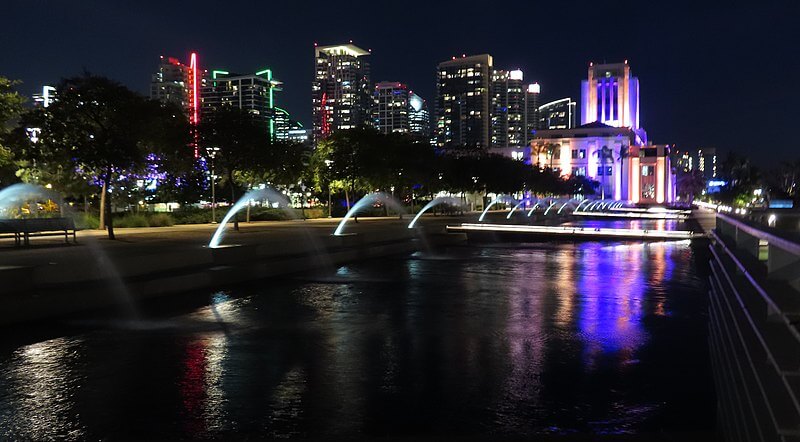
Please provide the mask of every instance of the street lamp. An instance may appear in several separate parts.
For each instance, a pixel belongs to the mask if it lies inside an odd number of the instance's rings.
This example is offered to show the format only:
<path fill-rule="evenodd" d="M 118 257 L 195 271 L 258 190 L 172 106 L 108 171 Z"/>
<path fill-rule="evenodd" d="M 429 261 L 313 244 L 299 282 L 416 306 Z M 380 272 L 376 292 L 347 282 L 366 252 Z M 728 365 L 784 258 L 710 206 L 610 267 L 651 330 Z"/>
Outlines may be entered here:
<path fill-rule="evenodd" d="M 299 186 L 301 190 L 301 195 L 300 199 L 301 205 L 301 209 L 302 217 L 304 221 L 306 220 L 305 209 L 305 194 L 306 186 L 300 182 L 299 181 Z"/>
<path fill-rule="evenodd" d="M 215 180 L 216 178 L 215 173 L 215 169 L 214 160 L 220 148 L 216 147 L 207 148 L 207 153 L 211 160 L 211 178 L 212 200 L 212 218 L 211 223 L 214 224 L 216 223 L 215 209 L 216 205 L 215 192 Z"/>
<path fill-rule="evenodd" d="M 325 159 L 325 163 L 328 169 L 328 207 L 329 213 L 328 218 L 332 218 L 331 192 L 331 188 L 330 169 L 333 162 L 332 160 Z"/>

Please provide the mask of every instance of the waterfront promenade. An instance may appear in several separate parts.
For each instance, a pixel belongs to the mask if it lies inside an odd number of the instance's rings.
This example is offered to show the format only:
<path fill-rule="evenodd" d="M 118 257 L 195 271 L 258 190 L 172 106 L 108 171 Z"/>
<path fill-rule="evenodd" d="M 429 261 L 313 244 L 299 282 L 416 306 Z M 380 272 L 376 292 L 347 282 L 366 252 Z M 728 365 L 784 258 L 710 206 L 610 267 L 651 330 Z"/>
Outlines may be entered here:
<path fill-rule="evenodd" d="M 218 226 L 210 224 L 149 228 L 117 228 L 117 240 L 110 241 L 103 230 L 78 231 L 77 243 L 65 244 L 62 237 L 42 237 L 33 239 L 30 247 L 14 247 L 11 238 L 0 243 L 0 274 L 6 282 L 0 289 L 0 294 L 7 302 L 6 315 L 0 315 L 0 324 L 24 321 L 117 304 L 120 300 L 108 293 L 129 293 L 133 299 L 143 299 L 187 291 L 225 286 L 257 279 L 312 270 L 330 270 L 343 263 L 429 249 L 436 246 L 458 243 L 466 238 L 464 234 L 446 234 L 446 227 L 475 222 L 480 213 L 474 212 L 458 216 L 423 216 L 414 229 L 407 229 L 410 216 L 363 218 L 348 221 L 342 237 L 332 235 L 341 218 L 240 223 L 238 233 L 230 222 L 219 248 L 209 248 L 207 244 Z M 486 223 L 500 223 L 512 226 L 531 223 L 531 218 L 523 217 L 506 220 L 507 211 L 499 210 L 487 213 Z M 565 221 L 570 217 L 549 217 L 534 223 L 552 225 Z M 702 211 L 699 224 L 713 220 L 713 213 Z M 567 235 L 560 240 L 581 239 Z"/>
<path fill-rule="evenodd" d="M 62 237 L 33 238 L 30 247 L 14 247 L 13 240 L 4 241 L 0 250 L 0 274 L 6 283 L 0 286 L 0 294 L 6 303 L 5 314 L 0 315 L 0 324 L 27 321 L 92 308 L 119 304 L 118 293 L 128 293 L 132 299 L 141 299 L 188 291 L 229 285 L 256 279 L 314 269 L 329 270 L 341 263 L 413 251 L 441 242 L 458 241 L 459 237 L 445 234 L 445 226 L 475 218 L 471 214 L 466 217 L 426 216 L 418 224 L 417 229 L 407 229 L 410 217 L 360 218 L 358 223 L 350 219 L 342 236 L 331 235 L 340 219 L 325 219 L 240 223 L 240 231 L 236 232 L 230 223 L 220 248 L 211 249 L 207 245 L 217 226 L 208 224 L 152 228 L 118 229 L 116 241 L 107 240 L 105 231 L 95 230 L 79 231 L 77 244 L 65 244 Z"/>

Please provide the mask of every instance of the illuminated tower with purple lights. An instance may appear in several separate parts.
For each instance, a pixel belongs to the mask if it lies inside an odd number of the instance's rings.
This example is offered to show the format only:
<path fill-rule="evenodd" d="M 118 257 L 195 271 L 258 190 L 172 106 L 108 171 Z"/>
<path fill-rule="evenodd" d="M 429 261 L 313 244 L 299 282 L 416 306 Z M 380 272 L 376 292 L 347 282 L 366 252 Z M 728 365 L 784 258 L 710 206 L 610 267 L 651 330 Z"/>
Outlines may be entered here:
<path fill-rule="evenodd" d="M 588 124 L 596 121 L 612 127 L 627 127 L 635 130 L 639 128 L 639 85 L 638 78 L 632 76 L 630 67 L 626 59 L 623 63 L 605 64 L 589 64 L 587 80 L 582 81 L 582 93 L 581 124 Z"/>

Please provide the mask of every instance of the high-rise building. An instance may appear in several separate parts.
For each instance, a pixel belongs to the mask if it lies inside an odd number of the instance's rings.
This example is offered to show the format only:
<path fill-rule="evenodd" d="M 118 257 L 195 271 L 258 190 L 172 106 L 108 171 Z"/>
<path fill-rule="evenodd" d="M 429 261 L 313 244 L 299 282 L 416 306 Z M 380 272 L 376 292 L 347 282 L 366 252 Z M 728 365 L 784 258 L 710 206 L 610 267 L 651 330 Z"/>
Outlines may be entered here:
<path fill-rule="evenodd" d="M 529 145 L 534 136 L 539 124 L 539 97 L 541 90 L 539 83 L 528 84 L 525 92 L 524 117 L 524 126 L 525 132 L 523 142 L 524 145 Z"/>
<path fill-rule="evenodd" d="M 173 103 L 184 109 L 192 125 L 196 126 L 200 120 L 200 92 L 204 84 L 204 75 L 199 69 L 197 53 L 191 53 L 189 64 L 184 64 L 176 58 L 161 56 L 158 71 L 151 76 L 150 98 L 156 100 L 167 103 Z M 197 143 L 193 142 L 195 158 L 199 155 Z"/>
<path fill-rule="evenodd" d="M 373 118 L 373 124 L 379 132 L 384 134 L 395 133 L 410 133 L 409 116 L 409 100 L 410 94 L 407 85 L 397 82 L 385 82 L 376 83 L 374 91 Z"/>
<path fill-rule="evenodd" d="M 697 148 L 696 161 L 697 167 L 701 172 L 706 180 L 711 180 L 718 177 L 717 159 L 716 150 L 715 148 Z"/>
<path fill-rule="evenodd" d="M 270 69 L 265 69 L 253 74 L 234 74 L 221 70 L 212 70 L 212 77 L 202 86 L 202 112 L 212 112 L 216 109 L 226 106 L 230 106 L 249 111 L 264 127 L 271 139 L 276 135 L 276 113 L 274 93 L 281 90 L 281 82 L 274 79 Z"/>
<path fill-rule="evenodd" d="M 440 63 L 437 70 L 436 127 L 436 145 L 440 147 L 470 146 L 488 148 L 490 144 L 491 113 L 491 91 L 492 57 L 488 54 L 464 56 Z"/>
<path fill-rule="evenodd" d="M 56 94 L 56 89 L 52 86 L 46 85 L 42 87 L 42 92 L 33 94 L 32 98 L 35 106 L 48 107 L 55 100 Z"/>
<path fill-rule="evenodd" d="M 430 116 L 426 101 L 411 90 L 409 93 L 409 128 L 411 135 L 426 142 L 430 142 L 431 137 L 430 122 Z"/>
<path fill-rule="evenodd" d="M 192 123 L 197 123 L 199 119 L 199 90 L 202 85 L 202 73 L 198 70 L 197 53 L 191 53 L 189 64 L 184 64 L 176 58 L 161 56 L 158 71 L 151 76 L 150 98 L 163 102 L 173 103 L 186 110 Z"/>
<path fill-rule="evenodd" d="M 299 142 L 305 143 L 308 139 L 307 132 L 302 123 L 292 119 L 288 111 L 279 107 L 275 107 L 275 139 L 280 141 Z"/>
<path fill-rule="evenodd" d="M 313 136 L 315 144 L 333 132 L 371 124 L 371 110 L 373 100 L 370 79 L 370 68 L 368 58 L 370 52 L 352 44 L 340 44 L 342 45 L 315 46 L 315 75 L 312 85 L 313 125 Z"/>
<path fill-rule="evenodd" d="M 672 158 L 672 163 L 676 171 L 682 171 L 687 173 L 693 170 L 694 162 L 691 153 L 688 151 L 683 151 L 676 149 L 671 150 Z"/>
<path fill-rule="evenodd" d="M 286 141 L 294 143 L 310 143 L 311 139 L 311 129 L 301 128 L 296 128 L 290 129 L 287 133 Z"/>
<path fill-rule="evenodd" d="M 622 63 L 606 64 L 589 64 L 587 80 L 582 81 L 582 94 L 581 125 L 597 121 L 613 127 L 628 127 L 635 130 L 639 128 L 639 85 L 638 78 L 632 76 L 630 67 L 626 61 Z"/>
<path fill-rule="evenodd" d="M 537 129 L 571 129 L 576 127 L 576 103 L 569 98 L 562 98 L 539 106 L 537 114 L 538 118 L 538 122 Z"/>
<path fill-rule="evenodd" d="M 511 71 L 499 70 L 494 70 L 492 74 L 491 91 L 492 96 L 491 111 L 491 147 L 500 147 L 519 146 L 523 144 L 525 136 L 525 89 L 523 83 L 523 72 L 519 69 Z"/>

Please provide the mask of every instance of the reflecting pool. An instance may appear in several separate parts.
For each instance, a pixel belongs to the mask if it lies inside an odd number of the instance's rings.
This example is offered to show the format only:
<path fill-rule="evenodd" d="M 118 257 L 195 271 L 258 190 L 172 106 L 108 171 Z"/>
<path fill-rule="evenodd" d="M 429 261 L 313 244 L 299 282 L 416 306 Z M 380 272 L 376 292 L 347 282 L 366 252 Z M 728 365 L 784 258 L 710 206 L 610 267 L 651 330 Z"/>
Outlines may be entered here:
<path fill-rule="evenodd" d="M 7 333 L 0 341 L 0 439 L 283 437 L 492 435 L 496 437 L 549 433 L 711 433 L 714 427 L 714 398 L 708 360 L 705 267 L 705 247 L 684 242 L 585 242 L 467 246 L 343 266 L 329 274 L 310 274 L 148 303 L 137 320 L 105 319 L 100 315 L 66 319 L 31 333 Z"/>

